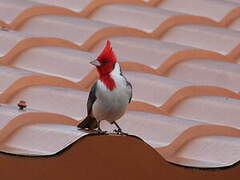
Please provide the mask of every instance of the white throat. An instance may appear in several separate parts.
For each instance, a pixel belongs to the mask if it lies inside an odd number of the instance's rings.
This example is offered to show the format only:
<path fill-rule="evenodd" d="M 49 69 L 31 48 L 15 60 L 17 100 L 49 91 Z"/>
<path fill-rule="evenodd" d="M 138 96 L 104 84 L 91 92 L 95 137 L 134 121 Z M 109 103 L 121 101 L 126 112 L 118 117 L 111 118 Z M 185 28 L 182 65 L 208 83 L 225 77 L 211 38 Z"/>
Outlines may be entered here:
<path fill-rule="evenodd" d="M 121 68 L 119 64 L 120 63 L 116 63 L 114 68 L 112 72 L 109 74 L 112 76 L 117 76 L 121 75 Z"/>

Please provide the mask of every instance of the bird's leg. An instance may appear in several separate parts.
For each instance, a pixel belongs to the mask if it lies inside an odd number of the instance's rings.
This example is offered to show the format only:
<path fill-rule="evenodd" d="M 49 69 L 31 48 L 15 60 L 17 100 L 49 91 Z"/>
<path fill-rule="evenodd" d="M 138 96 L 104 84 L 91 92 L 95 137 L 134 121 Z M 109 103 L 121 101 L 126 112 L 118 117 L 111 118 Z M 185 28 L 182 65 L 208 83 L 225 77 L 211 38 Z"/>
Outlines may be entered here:
<path fill-rule="evenodd" d="M 111 123 L 113 124 L 117 127 L 117 131 L 115 128 L 114 132 L 118 133 L 116 134 L 124 135 L 128 135 L 128 134 L 123 132 L 119 125 L 114 121 Z"/>
<path fill-rule="evenodd" d="M 102 131 L 102 129 L 100 127 L 100 121 L 97 121 L 97 134 L 102 135 L 106 135 L 107 133 L 107 131 Z"/>

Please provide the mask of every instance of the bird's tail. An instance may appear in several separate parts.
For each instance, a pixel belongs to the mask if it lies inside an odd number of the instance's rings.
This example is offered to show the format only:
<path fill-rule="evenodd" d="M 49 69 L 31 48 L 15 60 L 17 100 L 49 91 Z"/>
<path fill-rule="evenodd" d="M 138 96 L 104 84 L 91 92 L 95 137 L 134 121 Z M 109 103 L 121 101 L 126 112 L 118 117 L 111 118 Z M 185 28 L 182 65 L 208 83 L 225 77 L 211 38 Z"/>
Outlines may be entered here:
<path fill-rule="evenodd" d="M 97 120 L 95 118 L 88 115 L 83 121 L 79 123 L 77 127 L 81 129 L 87 129 L 87 128 L 91 130 L 98 128 L 97 127 Z"/>

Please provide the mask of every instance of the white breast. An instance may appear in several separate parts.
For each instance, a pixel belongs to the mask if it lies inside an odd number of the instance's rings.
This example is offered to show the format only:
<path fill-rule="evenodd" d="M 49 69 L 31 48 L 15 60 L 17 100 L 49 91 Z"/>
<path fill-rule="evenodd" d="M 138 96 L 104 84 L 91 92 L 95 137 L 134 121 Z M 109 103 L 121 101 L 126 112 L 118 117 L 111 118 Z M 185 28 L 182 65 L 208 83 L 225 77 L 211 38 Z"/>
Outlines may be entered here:
<path fill-rule="evenodd" d="M 111 122 L 112 121 L 118 120 L 125 112 L 127 108 L 131 94 L 131 88 L 127 86 L 127 84 L 125 78 L 119 74 L 111 74 L 111 76 L 115 82 L 116 86 L 116 88 L 111 91 L 110 90 L 106 88 L 105 84 L 98 80 L 97 85 L 96 96 L 97 98 L 93 106 L 93 113 L 94 117 L 98 120 L 106 120 Z"/>

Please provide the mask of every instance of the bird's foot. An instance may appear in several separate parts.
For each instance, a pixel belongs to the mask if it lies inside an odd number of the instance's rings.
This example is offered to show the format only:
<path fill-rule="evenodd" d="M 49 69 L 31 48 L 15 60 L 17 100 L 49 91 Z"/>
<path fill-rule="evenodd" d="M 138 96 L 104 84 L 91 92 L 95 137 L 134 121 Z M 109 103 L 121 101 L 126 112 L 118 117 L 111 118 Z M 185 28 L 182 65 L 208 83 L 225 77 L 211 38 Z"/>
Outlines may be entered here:
<path fill-rule="evenodd" d="M 112 132 L 114 132 L 114 134 L 123 135 L 128 135 L 128 134 L 124 132 L 120 129 L 116 129 Z"/>
<path fill-rule="evenodd" d="M 97 130 L 96 134 L 99 135 L 108 135 L 110 133 L 107 131 Z"/>

